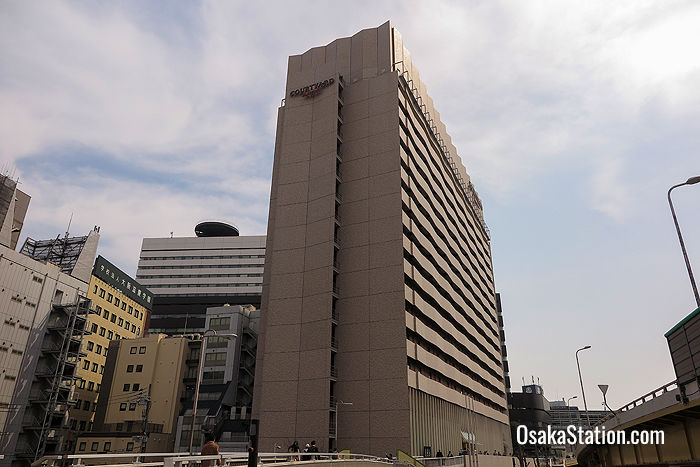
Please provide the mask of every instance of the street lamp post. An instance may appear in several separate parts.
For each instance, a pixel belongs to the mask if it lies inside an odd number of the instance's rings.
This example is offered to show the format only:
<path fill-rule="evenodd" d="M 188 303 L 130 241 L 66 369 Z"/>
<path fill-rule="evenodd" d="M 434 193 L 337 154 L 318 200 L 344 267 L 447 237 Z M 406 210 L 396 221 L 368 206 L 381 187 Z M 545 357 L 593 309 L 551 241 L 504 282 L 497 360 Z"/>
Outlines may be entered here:
<path fill-rule="evenodd" d="M 338 400 L 337 402 L 336 400 L 336 406 L 335 427 L 335 434 L 336 444 L 335 448 L 338 449 L 338 426 L 339 410 L 339 406 L 344 405 L 351 406 L 354 404 L 351 402 L 343 402 L 342 400 Z"/>
<path fill-rule="evenodd" d="M 202 343 L 199 358 L 194 397 L 192 413 L 192 418 L 190 434 L 189 449 L 190 455 L 193 455 L 193 444 L 196 421 L 196 417 L 201 379 L 204 361 L 204 355 L 206 347 L 206 342 L 208 338 L 214 336 L 230 338 L 231 337 L 237 337 L 237 334 L 229 332 L 218 334 L 216 330 L 208 329 L 201 335 Z M 210 335 L 206 335 L 209 333 L 213 333 Z"/>
<path fill-rule="evenodd" d="M 686 265 L 697 306 L 700 307 L 700 296 L 693 274 L 688 256 L 677 219 L 671 197 L 671 191 L 678 187 L 686 185 L 692 185 L 700 182 L 700 176 L 690 177 L 686 182 L 672 186 L 668 191 L 668 200 L 675 226 Z"/>
<path fill-rule="evenodd" d="M 570 397 L 567 401 L 566 406 L 567 404 L 567 413 L 569 420 L 569 424 L 571 425 L 573 420 L 571 415 L 570 408 L 570 401 L 577 398 L 577 395 Z"/>
<path fill-rule="evenodd" d="M 578 354 L 580 351 L 589 349 L 592 347 L 589 345 L 581 348 L 576 351 L 576 358 L 578 371 L 580 382 L 584 404 L 584 409 L 586 413 L 587 425 L 589 427 L 591 426 L 590 422 L 590 418 L 588 413 L 586 400 L 585 395 L 584 387 L 583 385 Z"/>

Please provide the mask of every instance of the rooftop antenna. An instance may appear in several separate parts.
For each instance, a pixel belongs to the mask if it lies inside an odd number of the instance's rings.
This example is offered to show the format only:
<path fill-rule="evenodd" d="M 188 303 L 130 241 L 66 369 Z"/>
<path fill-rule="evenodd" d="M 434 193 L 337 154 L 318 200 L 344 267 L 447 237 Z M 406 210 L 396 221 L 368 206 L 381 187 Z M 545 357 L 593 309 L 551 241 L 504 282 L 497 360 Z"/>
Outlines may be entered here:
<path fill-rule="evenodd" d="M 72 211 L 70 217 L 66 232 L 65 233 L 65 237 L 67 238 L 69 237 L 69 233 L 70 227 L 72 223 L 73 214 Z"/>

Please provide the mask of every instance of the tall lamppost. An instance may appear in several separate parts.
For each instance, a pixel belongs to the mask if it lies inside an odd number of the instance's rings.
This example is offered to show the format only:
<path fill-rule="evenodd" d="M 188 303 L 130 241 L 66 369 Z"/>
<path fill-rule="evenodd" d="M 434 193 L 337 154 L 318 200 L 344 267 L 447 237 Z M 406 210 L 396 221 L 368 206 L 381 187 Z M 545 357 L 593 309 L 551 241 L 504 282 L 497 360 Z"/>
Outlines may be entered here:
<path fill-rule="evenodd" d="M 208 338 L 213 336 L 229 338 L 233 338 L 237 337 L 237 334 L 230 332 L 217 333 L 217 331 L 212 329 L 208 329 L 201 335 L 202 343 L 199 358 L 194 397 L 192 413 L 192 418 L 190 434 L 189 449 L 190 455 L 193 455 L 193 444 L 197 410 L 200 386 L 204 361 L 204 355 L 206 347 L 206 342 Z"/>
<path fill-rule="evenodd" d="M 590 422 L 590 418 L 588 413 L 586 400 L 585 395 L 584 387 L 583 385 L 580 367 L 579 359 L 578 354 L 580 351 L 589 349 L 592 347 L 589 345 L 581 348 L 576 351 L 576 358 L 578 371 L 580 382 L 584 404 L 584 409 L 586 413 L 587 425 L 589 427 L 591 426 Z"/>
<path fill-rule="evenodd" d="M 690 263 L 677 219 L 671 197 L 671 191 L 680 186 L 696 184 L 700 182 L 700 176 L 696 176 L 688 179 L 686 182 L 675 185 L 670 188 L 667 195 L 669 204 L 681 247 L 693 291 L 697 306 L 700 307 L 700 296 L 693 274 Z"/>
<path fill-rule="evenodd" d="M 336 400 L 336 408 L 335 427 L 336 449 L 338 449 L 338 426 L 339 410 L 340 405 L 351 406 L 354 404 L 351 402 L 343 402 L 342 400 L 338 400 L 337 402 Z"/>
<path fill-rule="evenodd" d="M 573 420 L 572 419 L 571 413 L 570 410 L 570 401 L 577 398 L 577 395 L 576 395 L 569 398 L 568 399 L 566 404 L 567 408 L 567 413 L 569 420 L 569 424 L 571 425 Z"/>

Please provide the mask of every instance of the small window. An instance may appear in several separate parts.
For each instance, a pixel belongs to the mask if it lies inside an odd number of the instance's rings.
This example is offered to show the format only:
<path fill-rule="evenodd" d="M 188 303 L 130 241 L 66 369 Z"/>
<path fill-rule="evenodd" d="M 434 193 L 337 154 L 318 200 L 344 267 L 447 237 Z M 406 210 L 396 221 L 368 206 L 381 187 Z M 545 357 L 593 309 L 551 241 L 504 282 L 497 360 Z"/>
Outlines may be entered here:
<path fill-rule="evenodd" d="M 101 388 L 101 384 L 99 382 L 96 387 L 96 392 L 98 392 L 99 393 Z"/>
<path fill-rule="evenodd" d="M 90 411 L 90 407 L 91 405 L 90 401 L 85 400 L 84 403 L 83 410 L 88 411 Z"/>
<path fill-rule="evenodd" d="M 82 420 L 84 421 L 80 421 L 79 426 L 79 430 L 81 431 L 85 431 L 86 427 L 86 421 Z"/>
<path fill-rule="evenodd" d="M 92 442 L 91 447 L 91 451 L 97 451 L 98 449 L 99 443 L 97 442 Z"/>
<path fill-rule="evenodd" d="M 120 299 L 115 297 L 114 301 L 114 305 L 117 307 L 119 307 L 121 302 Z"/>
<path fill-rule="evenodd" d="M 99 367 L 100 366 L 96 363 L 94 363 L 93 362 L 91 371 L 96 373 L 98 371 Z"/>
<path fill-rule="evenodd" d="M 115 429 L 117 432 L 121 432 L 123 429 L 123 423 L 117 423 Z"/>
<path fill-rule="evenodd" d="M 130 349 L 130 354 L 136 354 L 137 350 L 137 347 L 133 346 Z"/>
<path fill-rule="evenodd" d="M 138 383 L 134 383 L 133 386 L 133 391 L 138 391 L 140 388 L 140 384 Z"/>
<path fill-rule="evenodd" d="M 95 294 L 99 293 L 98 292 L 98 286 L 96 285 L 94 285 L 93 292 Z"/>
<path fill-rule="evenodd" d="M 142 372 L 143 366 L 144 365 L 139 364 L 137 365 L 136 366 L 136 372 Z"/>
<path fill-rule="evenodd" d="M 87 344 L 87 349 L 88 351 L 92 351 L 94 347 L 94 343 L 92 341 L 88 341 Z"/>
<path fill-rule="evenodd" d="M 98 344 L 96 347 L 96 353 L 101 354 L 102 352 L 102 346 Z"/>
<path fill-rule="evenodd" d="M 104 442 L 104 446 L 103 450 L 109 452 L 111 449 L 111 442 Z"/>
<path fill-rule="evenodd" d="M 102 366 L 101 364 L 99 373 L 102 375 L 103 375 L 105 370 L 105 366 L 103 364 Z"/>
<path fill-rule="evenodd" d="M 126 392 L 130 390 L 130 385 L 131 384 L 127 383 L 123 385 L 123 391 Z"/>
<path fill-rule="evenodd" d="M 100 327 L 99 334 L 101 336 L 105 336 L 106 330 L 104 327 Z"/>
<path fill-rule="evenodd" d="M 132 373 L 134 370 L 134 365 L 130 364 L 131 365 L 128 365 L 126 370 L 128 373 Z"/>
<path fill-rule="evenodd" d="M 107 336 L 108 339 L 111 340 L 113 339 L 113 335 L 114 335 L 112 331 L 108 331 Z"/>
<path fill-rule="evenodd" d="M 100 288 L 99 292 L 99 296 L 100 298 L 104 298 L 105 296 L 105 290 L 101 288 Z"/>
<path fill-rule="evenodd" d="M 82 406 L 82 401 L 81 399 L 77 399 L 75 403 L 75 409 L 80 410 Z"/>
<path fill-rule="evenodd" d="M 129 406 L 129 411 L 135 411 L 136 407 L 136 403 L 130 403 Z"/>
<path fill-rule="evenodd" d="M 133 308 L 132 306 L 128 306 L 128 313 L 131 314 L 133 313 Z"/>
<path fill-rule="evenodd" d="M 90 361 L 88 360 L 84 360 L 83 363 L 83 369 L 85 369 L 86 370 L 90 368 Z"/>
<path fill-rule="evenodd" d="M 121 403 L 120 406 L 119 410 L 122 411 L 126 411 L 127 405 L 126 403 Z"/>
<path fill-rule="evenodd" d="M 94 390 L 95 383 L 91 381 L 92 382 L 88 382 L 88 384 L 87 389 L 91 391 Z"/>
<path fill-rule="evenodd" d="M 118 322 L 118 326 L 121 326 L 119 327 L 123 326 L 124 320 L 123 318 L 119 318 Z"/>
<path fill-rule="evenodd" d="M 79 451 L 85 451 L 86 447 L 86 442 L 80 442 L 79 447 Z"/>
<path fill-rule="evenodd" d="M 117 318 L 116 314 L 113 313 L 111 316 L 110 322 L 115 323 Z"/>
<path fill-rule="evenodd" d="M 127 306 L 126 302 L 122 302 L 121 309 L 125 311 L 126 311 L 127 307 Z"/>
<path fill-rule="evenodd" d="M 115 336 L 116 340 L 122 339 L 121 338 L 121 336 L 118 332 Z"/>
<path fill-rule="evenodd" d="M 129 321 L 125 321 L 124 328 L 127 330 L 129 330 L 131 326 L 131 323 Z"/>
<path fill-rule="evenodd" d="M 109 313 L 107 310 L 103 310 L 103 311 L 102 315 L 104 319 L 109 319 L 110 314 Z"/>
<path fill-rule="evenodd" d="M 80 381 L 79 379 L 78 385 L 79 389 L 84 389 L 86 381 L 82 379 Z"/>
<path fill-rule="evenodd" d="M 126 446 L 126 451 L 133 451 L 134 445 L 134 443 L 132 442 L 128 442 Z"/>
<path fill-rule="evenodd" d="M 96 314 L 99 315 L 103 312 L 101 311 L 103 311 L 101 306 L 97 305 L 95 307 Z"/>
<path fill-rule="evenodd" d="M 139 349 L 139 354 L 145 354 L 146 352 L 146 346 L 141 346 Z"/>
<path fill-rule="evenodd" d="M 98 329 L 98 325 L 93 323 L 91 326 L 91 332 L 93 333 L 97 333 Z"/>
<path fill-rule="evenodd" d="M 110 292 L 107 296 L 107 301 L 111 303 L 112 303 L 113 300 L 113 296 Z"/>

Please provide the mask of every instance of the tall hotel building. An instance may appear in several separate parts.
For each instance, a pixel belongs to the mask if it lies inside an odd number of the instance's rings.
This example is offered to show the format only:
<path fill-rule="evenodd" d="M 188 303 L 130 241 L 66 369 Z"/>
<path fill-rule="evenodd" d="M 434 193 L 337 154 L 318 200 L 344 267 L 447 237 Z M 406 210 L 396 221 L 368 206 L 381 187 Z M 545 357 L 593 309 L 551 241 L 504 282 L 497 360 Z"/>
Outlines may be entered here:
<path fill-rule="evenodd" d="M 463 447 L 511 452 L 503 361 L 489 239 L 479 199 L 398 32 L 387 23 L 289 58 L 285 100 L 279 108 L 270 204 L 253 417 L 259 419 L 260 447 L 315 439 L 322 451 L 336 448 L 381 455 L 400 449 L 414 455 L 456 452 Z"/>

